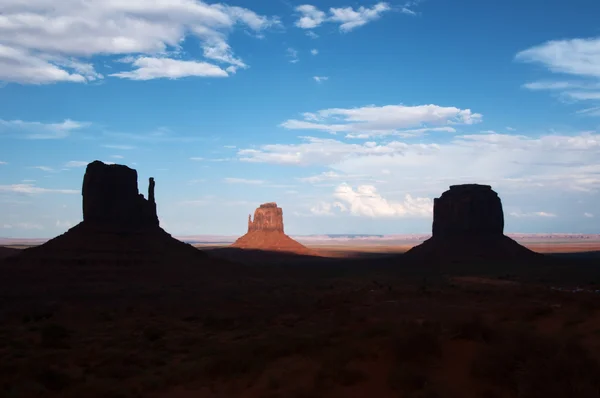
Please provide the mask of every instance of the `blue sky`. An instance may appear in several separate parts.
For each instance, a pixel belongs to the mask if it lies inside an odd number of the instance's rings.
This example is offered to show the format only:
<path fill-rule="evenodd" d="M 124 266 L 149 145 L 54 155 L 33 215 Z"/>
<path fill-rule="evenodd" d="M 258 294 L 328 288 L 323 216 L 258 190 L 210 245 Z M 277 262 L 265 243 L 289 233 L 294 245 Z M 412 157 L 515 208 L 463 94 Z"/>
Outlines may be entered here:
<path fill-rule="evenodd" d="M 288 234 L 348 233 L 425 233 L 430 231 L 432 200 L 454 183 L 490 183 L 503 199 L 507 231 L 600 233 L 600 26 L 598 1 L 508 1 L 498 2 L 433 0 L 393 2 L 330 0 L 305 3 L 294 0 L 210 2 L 191 0 L 149 1 L 63 0 L 59 2 L 3 0 L 0 9 L 0 237 L 53 237 L 81 220 L 81 183 L 86 163 L 95 160 L 125 164 L 138 170 L 140 191 L 146 193 L 148 177 L 155 176 L 160 222 L 172 235 L 245 233 L 247 217 L 261 202 L 276 201 L 283 209 Z"/>

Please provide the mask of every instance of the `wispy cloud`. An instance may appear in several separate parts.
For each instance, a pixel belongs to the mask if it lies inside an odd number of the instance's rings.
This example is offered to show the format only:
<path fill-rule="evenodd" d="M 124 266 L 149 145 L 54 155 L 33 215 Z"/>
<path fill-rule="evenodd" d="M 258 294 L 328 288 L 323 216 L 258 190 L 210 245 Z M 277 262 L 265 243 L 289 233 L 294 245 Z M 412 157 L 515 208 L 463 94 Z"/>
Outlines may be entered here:
<path fill-rule="evenodd" d="M 32 168 L 47 172 L 53 172 L 56 171 L 52 168 L 47 166 L 33 166 L 30 168 Z"/>
<path fill-rule="evenodd" d="M 510 212 L 509 215 L 513 217 L 519 218 L 528 217 L 532 217 L 553 218 L 558 216 L 556 214 L 540 211 L 536 212 L 530 212 L 526 213 L 516 212 Z"/>
<path fill-rule="evenodd" d="M 297 63 L 299 60 L 298 56 L 298 52 L 296 49 L 289 47 L 291 48 L 287 48 L 286 53 L 287 57 L 289 58 L 289 62 L 292 63 Z"/>
<path fill-rule="evenodd" d="M 77 194 L 81 192 L 79 190 L 65 189 L 54 189 L 38 187 L 32 184 L 13 184 L 11 185 L 0 185 L 0 192 L 9 192 L 25 194 L 37 194 L 50 193 L 73 194 Z"/>
<path fill-rule="evenodd" d="M 479 123 L 482 119 L 482 115 L 473 112 L 469 109 L 461 109 L 454 107 L 444 107 L 431 104 L 430 105 L 410 106 L 398 105 L 376 106 L 372 105 L 358 108 L 335 108 L 320 110 L 315 113 L 307 112 L 303 114 L 303 120 L 290 119 L 281 124 L 283 128 L 298 130 L 319 130 L 334 134 L 340 132 L 355 134 L 384 135 L 398 133 L 401 129 L 431 125 L 452 125 L 463 124 L 467 125 Z"/>
<path fill-rule="evenodd" d="M 310 52 L 312 55 L 318 55 L 319 51 L 316 49 L 311 49 Z"/>
<path fill-rule="evenodd" d="M 64 166 L 64 167 L 71 168 L 75 168 L 87 166 L 90 163 L 87 161 L 68 161 Z"/>
<path fill-rule="evenodd" d="M 314 76 L 313 78 L 317 83 L 321 83 L 328 80 L 330 78 L 326 76 Z"/>
<path fill-rule="evenodd" d="M 527 83 L 523 86 L 530 90 L 546 90 L 560 93 L 559 98 L 565 102 L 584 101 L 591 101 L 600 102 L 600 37 L 594 38 L 581 38 L 549 41 L 522 51 L 516 54 L 515 60 L 543 66 L 553 73 L 575 76 L 578 80 L 540 81 Z M 580 112 L 588 116 L 600 116 L 598 112 Z"/>
<path fill-rule="evenodd" d="M 226 183 L 239 184 L 243 184 L 258 185 L 263 184 L 266 182 L 263 180 L 248 179 L 240 178 L 236 178 L 231 177 L 227 178 L 223 178 Z"/>
<path fill-rule="evenodd" d="M 228 73 L 216 65 L 204 62 L 194 61 L 187 61 L 164 58 L 140 57 L 130 62 L 135 69 L 131 71 L 121 72 L 111 74 L 110 76 L 133 80 L 149 80 L 161 78 L 174 79 L 193 76 L 196 77 L 229 77 Z M 237 69 L 230 69 L 232 73 Z"/>
<path fill-rule="evenodd" d="M 35 140 L 54 139 L 62 139 L 67 137 L 74 131 L 82 129 L 89 126 L 91 123 L 74 121 L 70 119 L 66 119 L 62 122 L 58 123 L 29 122 L 21 120 L 4 120 L 0 119 L 0 131 L 3 131 L 15 134 L 18 137 Z"/>
<path fill-rule="evenodd" d="M 379 19 L 383 13 L 391 11 L 392 7 L 386 2 L 380 2 L 371 7 L 367 7 L 361 6 L 357 8 L 347 7 L 336 8 L 334 7 L 330 8 L 327 13 L 312 5 L 307 4 L 298 6 L 295 10 L 299 14 L 295 24 L 298 28 L 305 29 L 314 29 L 327 22 L 338 24 L 341 32 L 348 32 L 375 20 Z M 414 15 L 415 13 L 406 6 L 401 8 L 404 13 Z"/>
<path fill-rule="evenodd" d="M 113 144 L 103 144 L 102 147 L 119 150 L 129 150 L 136 149 L 136 146 L 129 145 Z"/>

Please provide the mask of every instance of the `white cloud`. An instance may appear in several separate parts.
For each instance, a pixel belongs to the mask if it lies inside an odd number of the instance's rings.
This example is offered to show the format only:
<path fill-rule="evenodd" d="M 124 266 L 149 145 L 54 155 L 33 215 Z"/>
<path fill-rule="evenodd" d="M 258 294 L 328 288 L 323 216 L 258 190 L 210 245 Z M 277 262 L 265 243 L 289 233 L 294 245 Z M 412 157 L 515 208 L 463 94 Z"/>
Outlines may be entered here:
<path fill-rule="evenodd" d="M 326 182 L 358 180 L 367 181 L 373 179 L 369 177 L 362 175 L 355 175 L 341 174 L 337 172 L 333 171 L 327 171 L 314 176 L 298 178 L 299 181 L 308 183 L 315 184 Z"/>
<path fill-rule="evenodd" d="M 540 45 L 527 49 L 518 53 L 515 58 L 519 61 L 540 64 L 555 72 L 587 77 L 591 77 L 600 78 L 600 37 L 597 38 L 561 40 L 549 41 Z"/>
<path fill-rule="evenodd" d="M 319 51 L 316 49 L 311 49 L 310 53 L 313 55 L 318 55 Z"/>
<path fill-rule="evenodd" d="M 513 217 L 521 218 L 526 217 L 536 217 L 549 218 L 553 218 L 557 216 L 555 214 L 541 211 L 537 211 L 539 212 L 520 213 L 522 212 L 510 212 L 509 215 Z"/>
<path fill-rule="evenodd" d="M 75 68 L 78 63 L 69 64 L 65 63 L 51 62 L 49 57 L 34 55 L 23 49 L 10 47 L 2 44 L 0 39 L 0 81 L 20 83 L 23 84 L 45 84 L 59 82 L 74 82 L 81 83 L 94 80 L 102 76 L 93 71 L 87 74 L 79 74 Z"/>
<path fill-rule="evenodd" d="M 55 226 L 61 228 L 70 228 L 75 224 L 71 223 L 73 222 L 67 221 L 56 220 Z"/>
<path fill-rule="evenodd" d="M 376 137 L 391 135 L 405 138 L 421 136 L 429 132 L 439 132 L 456 133 L 456 129 L 449 127 L 432 127 L 430 128 L 410 129 L 399 131 L 376 131 L 365 133 L 357 133 L 359 134 L 351 133 L 346 135 L 345 138 L 354 139 L 366 139 Z"/>
<path fill-rule="evenodd" d="M 593 83 L 581 81 L 573 82 L 575 81 L 538 81 L 524 84 L 523 87 L 532 90 L 554 90 L 577 89 L 600 89 L 600 84 Z"/>
<path fill-rule="evenodd" d="M 379 18 L 383 12 L 392 10 L 388 3 L 381 2 L 369 8 L 362 6 L 355 10 L 351 7 L 339 8 L 331 8 L 330 11 L 331 14 L 330 21 L 340 23 L 340 31 L 347 32 L 364 25 Z"/>
<path fill-rule="evenodd" d="M 236 146 L 234 145 L 224 145 L 224 148 L 231 149 L 236 149 Z"/>
<path fill-rule="evenodd" d="M 190 160 L 195 161 L 201 161 L 205 160 L 205 158 L 201 157 L 190 157 Z"/>
<path fill-rule="evenodd" d="M 41 170 L 47 172 L 53 172 L 56 171 L 52 168 L 47 166 L 33 166 L 32 168 Z"/>
<path fill-rule="evenodd" d="M 313 39 L 316 39 L 320 36 L 318 35 L 312 31 L 308 31 L 307 30 L 306 35 L 309 37 Z"/>
<path fill-rule="evenodd" d="M 7 163 L 8 162 L 2 161 L 0 161 L 0 165 L 6 165 Z"/>
<path fill-rule="evenodd" d="M 326 21 L 326 14 L 322 11 L 312 5 L 301 5 L 296 7 L 296 11 L 301 14 L 299 18 L 295 23 L 296 26 L 303 29 L 312 29 L 317 27 Z"/>
<path fill-rule="evenodd" d="M 588 92 L 580 91 L 568 91 L 564 93 L 564 94 L 569 97 L 578 100 L 600 100 L 600 91 L 592 92 L 594 91 L 586 91 Z"/>
<path fill-rule="evenodd" d="M 0 80 L 11 82 L 41 84 L 65 81 L 84 82 L 102 78 L 93 68 L 94 55 L 143 55 L 153 57 L 170 53 L 181 53 L 181 44 L 189 35 L 198 39 L 206 59 L 237 68 L 247 68 L 246 64 L 236 56 L 228 43 L 228 34 L 239 25 L 257 36 L 268 28 L 280 24 L 278 18 L 259 15 L 248 9 L 220 4 L 210 4 L 197 0 L 152 1 L 143 0 L 119 1 L 91 0 L 83 2 L 79 0 L 64 0 L 50 4 L 47 0 L 4 0 L 0 17 Z M 174 68 L 173 63 L 164 62 L 152 64 L 152 72 L 143 76 L 177 77 L 181 72 L 182 64 Z M 196 76 L 215 76 L 225 72 L 208 72 L 197 66 L 186 65 L 186 70 Z M 163 67 L 162 73 L 157 69 Z"/>
<path fill-rule="evenodd" d="M 552 72 L 577 76 L 581 80 L 573 81 L 541 81 L 524 84 L 524 87 L 531 90 L 549 90 L 561 92 L 561 96 L 572 101 L 600 101 L 600 51 L 600 37 L 594 38 L 583 38 L 549 41 L 540 45 L 527 49 L 516 54 L 515 59 L 519 61 L 541 65 L 545 67 Z M 589 116 L 598 116 L 600 113 L 592 112 L 580 112 Z"/>
<path fill-rule="evenodd" d="M 415 127 L 423 128 L 424 125 L 440 125 L 473 124 L 481 121 L 482 115 L 473 112 L 469 109 L 461 109 L 454 107 L 445 107 L 431 104 L 418 106 L 388 105 L 379 107 L 374 105 L 350 109 L 335 108 L 321 110 L 315 113 L 303 113 L 304 120 L 290 119 L 280 125 L 288 129 L 296 129 L 319 130 L 333 133 L 342 132 L 359 134 L 382 135 L 398 133 L 399 129 Z"/>
<path fill-rule="evenodd" d="M 226 183 L 243 184 L 258 185 L 263 184 L 266 182 L 263 180 L 246 179 L 240 178 L 233 178 L 229 177 L 231 178 L 223 178 Z"/>
<path fill-rule="evenodd" d="M 337 23 L 341 32 L 347 32 L 364 25 L 372 21 L 379 19 L 384 12 L 391 11 L 391 6 L 385 2 L 380 2 L 371 7 L 367 7 L 361 6 L 355 9 L 351 7 L 330 8 L 328 14 L 320 10 L 316 6 L 306 4 L 296 7 L 296 11 L 299 13 L 299 17 L 295 23 L 296 26 L 303 29 L 314 29 L 326 22 Z M 407 11 L 411 11 L 407 8 L 403 9 Z M 415 13 L 413 11 L 404 13 Z"/>
<path fill-rule="evenodd" d="M 83 128 L 89 126 L 89 123 L 73 121 L 74 120 L 66 119 L 60 123 L 27 122 L 20 120 L 11 120 L 9 121 L 0 119 L 0 131 L 4 130 L 16 133 L 21 137 L 28 139 L 60 139 L 68 137 L 71 132 L 82 129 Z"/>
<path fill-rule="evenodd" d="M 42 225 L 34 223 L 20 222 L 22 223 L 6 224 L 2 224 L 2 228 L 5 229 L 17 229 L 36 230 L 40 230 L 44 229 Z"/>
<path fill-rule="evenodd" d="M 75 168 L 87 166 L 89 162 L 85 161 L 68 161 L 64 166 L 64 167 L 71 168 Z"/>
<path fill-rule="evenodd" d="M 51 189 L 38 187 L 31 184 L 14 184 L 10 185 L 0 185 L 0 192 L 7 192 L 27 194 L 57 193 L 68 194 L 78 194 L 81 192 L 78 190 L 62 189 Z"/>
<path fill-rule="evenodd" d="M 443 143 L 409 143 L 395 140 L 383 143 L 368 141 L 360 144 L 343 142 L 339 140 L 310 137 L 301 137 L 302 142 L 294 144 L 271 144 L 238 151 L 239 160 L 248 162 L 327 167 L 338 174 L 377 176 L 385 169 L 390 170 L 391 175 L 386 177 L 390 184 L 401 186 L 408 192 L 424 191 L 435 194 L 447 189 L 447 185 L 472 182 L 487 183 L 503 189 L 548 189 L 554 192 L 561 191 L 595 192 L 600 190 L 600 134 L 586 132 L 578 134 L 564 135 L 556 134 L 534 137 L 520 135 L 487 133 L 455 136 Z"/>
<path fill-rule="evenodd" d="M 433 202 L 430 198 L 422 197 L 414 198 L 410 195 L 406 194 L 403 201 L 399 202 L 389 201 L 382 197 L 377 191 L 376 187 L 369 185 L 359 185 L 355 191 L 349 184 L 343 183 L 338 186 L 335 191 L 334 197 L 345 204 L 351 214 L 359 216 L 378 217 L 432 217 Z"/>
<path fill-rule="evenodd" d="M 166 58 L 138 57 L 130 63 L 137 68 L 131 71 L 115 73 L 110 75 L 116 77 L 134 80 L 148 80 L 160 78 L 176 79 L 184 77 L 194 76 L 199 77 L 227 77 L 228 73 L 216 65 L 204 62 L 178 60 Z M 230 70 L 235 72 L 235 69 Z"/>
<path fill-rule="evenodd" d="M 318 83 L 323 83 L 321 82 L 326 81 L 330 78 L 326 76 L 314 76 L 313 79 Z"/>
<path fill-rule="evenodd" d="M 101 146 L 109 149 L 126 150 L 131 150 L 137 148 L 134 146 L 129 145 L 113 144 L 106 144 Z"/>
<path fill-rule="evenodd" d="M 595 107 L 584 109 L 577 111 L 578 115 L 579 114 L 590 116 L 600 116 L 600 105 L 599 107 Z"/>
<path fill-rule="evenodd" d="M 299 60 L 298 55 L 298 51 L 293 48 L 287 48 L 286 53 L 287 55 L 290 59 L 289 63 L 297 63 Z"/>
<path fill-rule="evenodd" d="M 348 210 L 346 206 L 340 202 L 335 202 L 331 203 L 322 201 L 310 207 L 310 213 L 317 216 L 332 216 L 336 214 L 334 211 L 347 212 Z"/>
<path fill-rule="evenodd" d="M 591 218 L 595 217 L 594 216 L 594 214 L 587 212 L 585 212 L 584 215 L 584 217 Z"/>

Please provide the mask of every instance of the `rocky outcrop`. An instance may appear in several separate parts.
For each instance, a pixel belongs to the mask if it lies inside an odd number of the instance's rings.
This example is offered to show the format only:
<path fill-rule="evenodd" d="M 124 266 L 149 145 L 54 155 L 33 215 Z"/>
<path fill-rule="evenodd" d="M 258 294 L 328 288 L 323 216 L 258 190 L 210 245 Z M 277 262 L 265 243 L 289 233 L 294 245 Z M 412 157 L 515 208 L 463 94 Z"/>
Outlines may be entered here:
<path fill-rule="evenodd" d="M 452 186 L 438 198 L 434 199 L 432 237 L 421 244 L 411 249 L 405 254 L 405 258 L 429 263 L 434 262 L 449 263 L 462 262 L 500 262 L 519 260 L 534 260 L 542 256 L 522 246 L 515 241 L 504 235 L 504 218 L 501 200 L 498 195 L 489 185 L 466 184 Z"/>
<path fill-rule="evenodd" d="M 311 250 L 294 240 L 284 233 L 283 212 L 282 208 L 278 207 L 276 203 L 272 202 L 260 205 L 255 211 L 253 221 L 250 215 L 248 221 L 248 232 L 233 243 L 232 247 L 244 249 L 254 249 L 268 251 L 281 251 L 299 254 L 312 254 Z"/>
<path fill-rule="evenodd" d="M 248 227 L 248 232 L 259 231 L 272 231 L 284 233 L 283 216 L 283 212 L 282 208 L 278 207 L 276 203 L 272 202 L 260 205 L 254 212 L 254 222 L 249 214 Z"/>
<path fill-rule="evenodd" d="M 151 177 L 149 182 L 148 199 L 138 192 L 137 171 L 126 166 L 113 164 L 108 165 L 98 161 L 94 161 L 87 166 L 83 181 L 82 193 L 83 199 L 83 220 L 87 223 L 110 225 L 117 227 L 141 228 L 159 225 L 154 194 L 155 181 Z"/>
<path fill-rule="evenodd" d="M 170 262 L 175 263 L 177 258 L 185 257 L 191 259 L 205 258 L 206 254 L 191 246 L 173 238 L 159 226 L 154 192 L 155 182 L 153 178 L 149 178 L 148 199 L 138 192 L 137 171 L 123 165 L 107 165 L 97 160 L 87 165 L 83 181 L 82 189 L 83 205 L 83 221 L 63 234 L 39 246 L 24 250 L 18 257 L 26 260 L 38 259 L 47 264 L 96 264 L 127 265 Z"/>
<path fill-rule="evenodd" d="M 504 218 L 501 200 L 489 185 L 466 184 L 452 186 L 438 198 L 434 199 L 434 215 L 432 231 L 434 237 L 473 236 L 499 236 L 503 235 L 504 223 Z"/>

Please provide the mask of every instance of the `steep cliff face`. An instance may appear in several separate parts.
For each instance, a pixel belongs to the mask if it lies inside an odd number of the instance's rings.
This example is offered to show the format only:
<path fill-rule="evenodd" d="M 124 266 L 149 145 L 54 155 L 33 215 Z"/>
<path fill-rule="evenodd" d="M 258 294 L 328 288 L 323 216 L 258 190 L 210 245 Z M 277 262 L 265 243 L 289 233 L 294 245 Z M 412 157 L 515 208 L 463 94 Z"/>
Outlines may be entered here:
<path fill-rule="evenodd" d="M 412 248 L 405 255 L 406 259 L 418 261 L 425 264 L 432 263 L 464 263 L 475 262 L 482 265 L 493 262 L 501 262 L 521 260 L 531 261 L 544 257 L 522 246 L 503 234 L 504 226 L 504 218 L 501 200 L 498 195 L 489 185 L 466 184 L 452 186 L 438 198 L 434 199 L 434 205 L 432 231 L 432 237 L 421 244 Z"/>
<path fill-rule="evenodd" d="M 254 212 L 254 221 L 249 215 L 248 224 L 248 232 L 233 243 L 232 247 L 247 249 L 253 249 L 269 251 L 282 251 L 303 254 L 308 254 L 312 253 L 309 249 L 292 239 L 284 233 L 283 212 L 282 208 L 278 207 L 276 203 L 272 202 L 260 205 Z"/>
<path fill-rule="evenodd" d="M 452 186 L 438 198 L 434 199 L 434 215 L 432 231 L 433 236 L 440 237 L 465 236 L 499 236 L 503 235 L 504 223 L 504 218 L 501 200 L 489 185 L 467 184 Z"/>
<path fill-rule="evenodd" d="M 123 165 L 108 165 L 98 161 L 94 161 L 87 166 L 83 181 L 82 191 L 83 201 L 83 219 L 85 223 L 92 223 L 137 228 L 160 225 L 156 212 L 156 204 L 154 198 L 154 179 L 150 177 L 148 200 L 138 192 L 137 171 Z"/>
<path fill-rule="evenodd" d="M 159 226 L 154 193 L 155 183 L 154 178 L 149 178 L 148 199 L 138 192 L 137 171 L 123 165 L 108 165 L 96 160 L 87 166 L 82 185 L 83 213 L 83 221 L 63 234 L 39 246 L 25 250 L 18 256 L 24 260 L 40 260 L 47 264 L 95 264 L 126 265 L 157 263 L 166 261 L 176 262 L 175 258 L 203 259 L 207 255 L 189 245 L 174 239 Z"/>
<path fill-rule="evenodd" d="M 260 205 L 254 212 L 254 220 L 253 222 L 249 215 L 248 228 L 248 232 L 259 231 L 274 231 L 284 233 L 283 212 L 282 208 L 278 207 L 276 203 L 272 202 Z"/>

